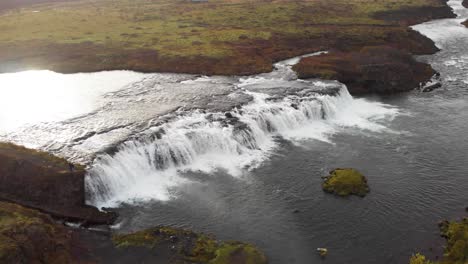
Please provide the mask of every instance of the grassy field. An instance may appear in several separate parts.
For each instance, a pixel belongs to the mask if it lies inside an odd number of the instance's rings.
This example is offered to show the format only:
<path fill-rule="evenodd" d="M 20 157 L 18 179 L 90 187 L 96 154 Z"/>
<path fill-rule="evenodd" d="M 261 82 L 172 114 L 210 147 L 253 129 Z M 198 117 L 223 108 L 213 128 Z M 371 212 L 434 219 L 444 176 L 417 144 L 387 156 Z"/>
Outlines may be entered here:
<path fill-rule="evenodd" d="M 416 22 L 429 19 L 445 8 L 444 2 L 440 0 L 393 0 L 389 1 L 359 0 L 350 1 L 304 0 L 254 1 L 250 0 L 222 0 L 203 2 L 164 0 L 77 0 L 77 1 L 48 3 L 7 10 L 0 17 L 0 50 L 0 71 L 8 71 L 23 68 L 45 67 L 64 72 L 106 69 L 134 69 L 144 71 L 190 71 L 204 73 L 243 73 L 266 71 L 270 69 L 273 61 L 301 53 L 343 46 L 358 46 L 364 43 L 381 44 L 394 34 L 404 38 L 410 35 L 406 26 L 414 21 L 406 19 L 412 17 Z M 414 10 L 413 14 L 394 19 L 379 19 L 382 14 L 402 10 Z"/>

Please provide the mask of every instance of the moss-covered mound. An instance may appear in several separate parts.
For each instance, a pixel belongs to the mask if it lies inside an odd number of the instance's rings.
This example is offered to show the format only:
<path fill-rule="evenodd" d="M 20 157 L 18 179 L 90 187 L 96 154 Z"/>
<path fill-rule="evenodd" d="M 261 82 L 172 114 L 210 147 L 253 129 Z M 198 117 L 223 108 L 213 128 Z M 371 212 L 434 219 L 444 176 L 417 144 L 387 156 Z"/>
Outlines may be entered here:
<path fill-rule="evenodd" d="M 0 202 L 0 263 L 46 263 L 50 264 L 77 263 L 73 259 L 70 253 L 72 236 L 64 227 L 54 222 L 49 216 L 34 210 L 10 203 Z"/>
<path fill-rule="evenodd" d="M 235 241 L 229 242 L 221 242 L 208 235 L 200 234 L 187 230 L 163 227 L 154 228 L 126 235 L 114 235 L 112 239 L 116 247 L 123 250 L 133 248 L 143 248 L 156 251 L 161 248 L 166 248 L 168 247 L 172 249 L 171 263 L 198 263 L 221 264 L 261 264 L 268 263 L 265 255 L 254 246 L 250 244 Z"/>
<path fill-rule="evenodd" d="M 349 168 L 344 169 L 336 169 L 330 172 L 330 175 L 325 177 L 325 180 L 322 185 L 323 190 L 327 192 L 336 194 L 340 196 L 356 195 L 364 197 L 369 192 L 369 188 L 367 184 L 367 179 L 359 171 Z"/>
<path fill-rule="evenodd" d="M 430 261 L 424 256 L 418 253 L 412 256 L 410 260 L 410 264 L 464 264 L 468 263 L 468 218 L 465 218 L 459 222 L 455 221 L 450 222 L 448 221 L 444 221 L 439 225 L 441 232 L 441 236 L 446 237 L 447 244 L 445 248 L 444 256 L 441 261 Z"/>

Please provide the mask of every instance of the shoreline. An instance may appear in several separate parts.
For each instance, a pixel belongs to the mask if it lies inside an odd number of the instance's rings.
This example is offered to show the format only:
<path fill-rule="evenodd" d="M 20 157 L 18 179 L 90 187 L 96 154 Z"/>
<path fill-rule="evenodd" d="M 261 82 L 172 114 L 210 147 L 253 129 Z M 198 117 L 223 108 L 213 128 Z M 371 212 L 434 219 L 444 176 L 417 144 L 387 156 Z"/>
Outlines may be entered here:
<path fill-rule="evenodd" d="M 61 73 L 84 73 L 117 70 L 128 70 L 145 73 L 165 72 L 209 75 L 232 75 L 243 76 L 269 72 L 273 69 L 273 63 L 289 58 L 322 50 L 327 50 L 347 53 L 359 50 L 367 46 L 387 46 L 409 52 L 414 55 L 432 54 L 438 51 L 433 42 L 424 36 L 409 28 L 409 26 L 435 19 L 454 17 L 453 12 L 445 0 L 435 0 L 441 6 L 425 6 L 400 9 L 371 14 L 381 24 L 328 24 L 324 23 L 320 24 L 308 22 L 302 26 L 315 30 L 325 30 L 325 32 L 338 32 L 338 34 L 314 35 L 310 36 L 292 35 L 273 33 L 268 40 L 252 39 L 229 41 L 222 44 L 227 46 L 232 52 L 219 58 L 206 56 L 203 52 L 188 56 L 167 56 L 160 50 L 151 49 L 142 47 L 137 49 L 127 48 L 122 49 L 118 43 L 104 44 L 90 42 L 72 43 L 64 43 L 42 40 L 0 42 L 0 73 L 7 73 L 35 69 L 46 69 Z M 357 29 L 357 33 L 349 33 Z"/>

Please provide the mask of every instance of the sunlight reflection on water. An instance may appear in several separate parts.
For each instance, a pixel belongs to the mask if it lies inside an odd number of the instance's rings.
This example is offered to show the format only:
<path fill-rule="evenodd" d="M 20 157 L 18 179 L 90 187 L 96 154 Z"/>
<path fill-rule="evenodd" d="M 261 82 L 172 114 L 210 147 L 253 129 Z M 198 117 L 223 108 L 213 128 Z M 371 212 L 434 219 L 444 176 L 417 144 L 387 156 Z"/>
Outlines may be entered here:
<path fill-rule="evenodd" d="M 61 74 L 45 70 L 29 71 L 14 73 L 0 74 L 0 132 L 7 132 L 27 124 L 36 124 L 41 122 L 60 121 L 84 114 L 92 111 L 100 105 L 99 99 L 103 94 L 120 89 L 133 82 L 137 81 L 143 77 L 143 74 L 129 71 L 118 71 L 93 73 Z"/>

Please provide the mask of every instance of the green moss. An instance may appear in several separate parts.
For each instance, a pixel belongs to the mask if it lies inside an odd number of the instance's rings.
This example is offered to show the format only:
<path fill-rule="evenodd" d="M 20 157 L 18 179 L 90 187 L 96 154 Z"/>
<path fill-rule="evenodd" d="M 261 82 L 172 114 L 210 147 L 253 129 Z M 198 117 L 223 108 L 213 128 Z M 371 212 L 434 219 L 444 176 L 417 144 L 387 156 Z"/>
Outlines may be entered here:
<path fill-rule="evenodd" d="M 254 246 L 250 244 L 239 242 L 219 242 L 213 237 L 208 235 L 195 233 L 191 231 L 167 227 L 157 227 L 151 229 L 145 230 L 131 234 L 123 235 L 114 235 L 112 239 L 116 248 L 139 247 L 143 247 L 151 250 L 164 243 L 170 243 L 174 249 L 174 258 L 184 263 L 187 261 L 191 263 L 223 264 L 245 263 L 246 264 L 267 264 L 266 256 L 258 249 Z"/>
<path fill-rule="evenodd" d="M 426 259 L 426 257 L 420 254 L 413 255 L 410 260 L 410 264 L 464 264 L 468 263 L 468 218 L 464 218 L 464 219 L 458 222 L 454 221 L 450 222 L 448 221 L 444 221 L 439 224 L 440 231 L 442 236 L 446 239 L 447 244 L 445 248 L 444 255 L 441 261 L 437 261 L 433 262 Z"/>
<path fill-rule="evenodd" d="M 367 179 L 361 173 L 354 169 L 336 169 L 331 171 L 329 176 L 325 177 L 325 180 L 322 186 L 323 190 L 327 192 L 333 193 L 342 196 L 346 196 L 354 194 L 360 196 L 365 196 L 369 192 L 369 188 L 367 184 Z"/>
<path fill-rule="evenodd" d="M 233 264 L 237 263 L 254 264 L 266 264 L 267 262 L 265 255 L 252 245 L 239 242 L 226 242 L 221 244 L 215 253 L 215 258 L 210 261 L 209 264 Z"/>
<path fill-rule="evenodd" d="M 114 235 L 112 238 L 114 245 L 119 248 L 130 247 L 145 247 L 152 248 L 162 242 L 170 240 L 173 236 L 177 237 L 188 236 L 193 235 L 193 232 L 181 229 L 177 229 L 168 227 L 157 227 L 129 234 L 119 235 Z"/>
<path fill-rule="evenodd" d="M 192 261 L 204 263 L 209 263 L 207 262 L 211 260 L 216 256 L 215 254 L 218 247 L 218 242 L 211 237 L 203 234 L 201 234 L 198 238 L 188 258 Z"/>
<path fill-rule="evenodd" d="M 468 262 L 468 218 L 464 218 L 461 222 L 452 221 L 454 222 L 448 222 L 441 226 L 441 234 L 445 237 L 447 241 L 447 245 L 445 249 L 444 257 L 442 263 L 464 264 Z"/>
<path fill-rule="evenodd" d="M 64 263 L 72 263 L 70 245 L 70 236 L 61 225 L 55 223 L 50 217 L 35 210 L 30 209 L 10 203 L 0 202 L 0 263 L 49 263 L 53 264 Z"/>
<path fill-rule="evenodd" d="M 414 255 L 410 258 L 410 260 L 409 264 L 430 264 L 433 263 L 428 260 L 427 260 L 425 256 L 418 253 Z"/>

